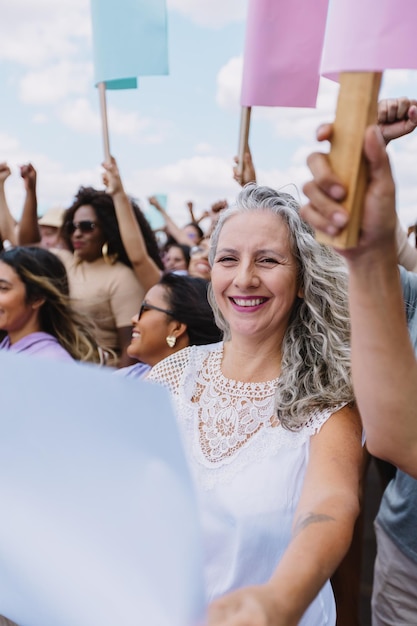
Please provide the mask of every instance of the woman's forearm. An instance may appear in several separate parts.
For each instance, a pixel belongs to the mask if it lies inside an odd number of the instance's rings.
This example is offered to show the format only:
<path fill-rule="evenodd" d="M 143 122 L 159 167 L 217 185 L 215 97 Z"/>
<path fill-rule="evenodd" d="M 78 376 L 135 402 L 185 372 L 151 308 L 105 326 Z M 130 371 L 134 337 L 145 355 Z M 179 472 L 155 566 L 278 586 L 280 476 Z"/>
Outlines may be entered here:
<path fill-rule="evenodd" d="M 113 194 L 113 199 L 120 232 L 124 247 L 131 262 L 136 275 L 143 288 L 146 291 L 158 282 L 161 276 L 161 271 L 153 260 L 148 254 L 145 241 L 135 216 L 133 210 L 130 200 L 124 190 L 120 190 Z"/>
<path fill-rule="evenodd" d="M 17 241 L 16 230 L 16 222 L 11 213 L 7 201 L 5 193 L 4 184 L 0 183 L 0 235 L 3 241 L 9 240 L 12 245 L 16 245 Z"/>
<path fill-rule="evenodd" d="M 26 193 L 22 214 L 19 225 L 19 245 L 27 245 L 40 242 L 41 236 L 38 223 L 37 208 L 37 197 L 36 190 L 30 188 Z"/>
<path fill-rule="evenodd" d="M 348 550 L 351 541 L 354 523 L 358 513 L 358 501 L 354 498 L 350 498 L 335 496 L 316 504 L 315 509 L 298 516 L 294 529 L 293 537 L 286 551 L 268 585 L 275 600 L 278 614 L 287 616 L 290 624 L 297 624 L 308 607 L 334 572 Z"/>

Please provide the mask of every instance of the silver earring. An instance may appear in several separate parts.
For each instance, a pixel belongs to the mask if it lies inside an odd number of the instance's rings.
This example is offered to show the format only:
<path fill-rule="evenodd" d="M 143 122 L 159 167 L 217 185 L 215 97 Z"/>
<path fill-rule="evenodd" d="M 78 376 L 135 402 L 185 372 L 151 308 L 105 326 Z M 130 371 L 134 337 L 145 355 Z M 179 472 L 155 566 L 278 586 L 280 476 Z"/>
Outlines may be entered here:
<path fill-rule="evenodd" d="M 172 348 L 176 345 L 176 341 L 177 341 L 176 337 L 172 335 L 170 335 L 166 337 L 166 342 L 170 348 Z"/>

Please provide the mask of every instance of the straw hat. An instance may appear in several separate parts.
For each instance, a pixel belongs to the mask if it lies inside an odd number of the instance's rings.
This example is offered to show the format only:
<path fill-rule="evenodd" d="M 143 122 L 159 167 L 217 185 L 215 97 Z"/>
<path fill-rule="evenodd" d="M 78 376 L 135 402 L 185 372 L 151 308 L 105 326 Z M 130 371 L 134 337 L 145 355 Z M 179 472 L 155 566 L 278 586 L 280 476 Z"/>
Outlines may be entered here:
<path fill-rule="evenodd" d="M 49 226 L 57 228 L 62 227 L 65 210 L 62 206 L 56 206 L 47 210 L 42 217 L 38 219 L 38 224 L 44 226 Z"/>

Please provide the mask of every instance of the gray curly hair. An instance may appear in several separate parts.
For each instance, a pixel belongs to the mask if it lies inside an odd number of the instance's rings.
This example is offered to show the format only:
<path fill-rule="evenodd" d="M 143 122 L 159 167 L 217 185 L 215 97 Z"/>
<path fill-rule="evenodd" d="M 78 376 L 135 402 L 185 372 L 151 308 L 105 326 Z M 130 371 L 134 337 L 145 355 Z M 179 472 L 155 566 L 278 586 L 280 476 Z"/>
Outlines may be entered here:
<path fill-rule="evenodd" d="M 287 224 L 291 250 L 297 263 L 299 285 L 303 292 L 303 298 L 297 298 L 282 344 L 281 373 L 276 391 L 276 412 L 281 424 L 291 430 L 296 430 L 308 421 L 312 412 L 335 407 L 343 403 L 352 403 L 354 398 L 351 380 L 350 357 L 350 325 L 347 292 L 348 271 L 341 257 L 330 248 L 316 242 L 312 229 L 300 218 L 298 202 L 289 194 L 277 191 L 271 188 L 251 183 L 243 188 L 236 200 L 236 204 L 221 213 L 211 237 L 209 260 L 213 266 L 220 233 L 226 221 L 234 215 L 248 212 L 268 210 L 279 217 Z M 230 329 L 217 304 L 210 284 L 208 295 L 218 325 L 224 332 L 225 340 L 230 339 Z"/>

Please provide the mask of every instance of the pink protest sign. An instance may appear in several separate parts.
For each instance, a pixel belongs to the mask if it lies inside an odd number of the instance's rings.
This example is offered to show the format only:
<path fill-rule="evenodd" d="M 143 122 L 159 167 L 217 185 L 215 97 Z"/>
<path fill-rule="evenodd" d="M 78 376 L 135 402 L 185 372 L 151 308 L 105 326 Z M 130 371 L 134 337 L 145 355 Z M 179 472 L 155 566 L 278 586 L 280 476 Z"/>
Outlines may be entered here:
<path fill-rule="evenodd" d="M 417 69 L 416 43 L 417 39 L 417 0 L 331 0 L 327 25 L 321 70 L 321 74 L 334 78 L 339 72 L 362 71 L 382 71 L 386 69 Z"/>
<path fill-rule="evenodd" d="M 314 8 L 311 0 L 249 0 L 241 98 L 241 106 L 276 106 L 315 107 L 319 83 L 319 71 L 325 28 L 328 0 L 314 0 Z"/>

